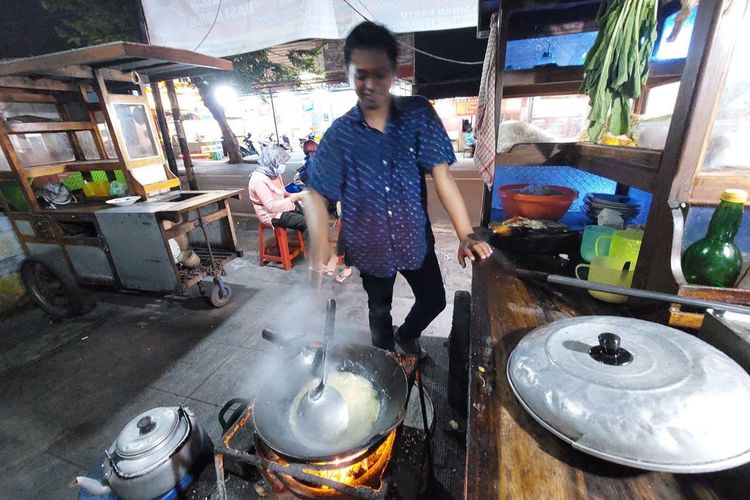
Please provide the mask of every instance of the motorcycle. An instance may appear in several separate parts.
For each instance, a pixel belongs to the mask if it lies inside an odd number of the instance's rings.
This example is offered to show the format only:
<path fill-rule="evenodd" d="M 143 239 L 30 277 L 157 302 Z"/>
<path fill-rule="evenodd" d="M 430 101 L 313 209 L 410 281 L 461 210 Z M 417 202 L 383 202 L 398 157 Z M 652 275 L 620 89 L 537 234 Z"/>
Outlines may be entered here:
<path fill-rule="evenodd" d="M 290 138 L 285 134 L 283 135 L 282 136 L 282 144 L 281 144 L 283 148 L 289 151 L 292 151 L 292 148 Z"/>
<path fill-rule="evenodd" d="M 254 155 L 258 155 L 258 152 L 253 143 L 251 139 L 251 134 L 247 134 L 243 140 L 244 146 L 240 145 L 240 150 L 243 157 Z"/>

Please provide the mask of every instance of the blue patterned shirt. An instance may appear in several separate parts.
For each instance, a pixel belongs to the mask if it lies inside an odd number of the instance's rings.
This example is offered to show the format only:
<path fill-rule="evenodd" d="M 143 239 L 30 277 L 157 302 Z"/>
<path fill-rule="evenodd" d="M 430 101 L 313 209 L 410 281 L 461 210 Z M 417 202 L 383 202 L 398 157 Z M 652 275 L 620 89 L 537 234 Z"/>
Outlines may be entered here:
<path fill-rule="evenodd" d="M 393 97 L 390 115 L 384 133 L 367 126 L 357 105 L 335 121 L 325 134 L 313 160 L 309 186 L 330 200 L 342 202 L 343 233 L 346 251 L 351 263 L 364 273 L 379 277 L 392 277 L 400 270 L 412 270 L 420 268 L 430 246 L 434 244 L 426 204 L 427 196 L 424 175 L 441 163 L 451 164 L 456 161 L 452 145 L 440 120 L 426 98 L 416 97 Z"/>

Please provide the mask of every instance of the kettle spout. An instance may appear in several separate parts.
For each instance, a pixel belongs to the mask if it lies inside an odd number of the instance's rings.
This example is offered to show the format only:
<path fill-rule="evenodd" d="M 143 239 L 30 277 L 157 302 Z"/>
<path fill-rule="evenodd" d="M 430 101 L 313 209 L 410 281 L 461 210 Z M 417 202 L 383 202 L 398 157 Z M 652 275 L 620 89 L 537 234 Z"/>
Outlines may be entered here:
<path fill-rule="evenodd" d="M 109 485 L 98 480 L 82 476 L 78 476 L 71 482 L 70 486 L 74 487 L 78 486 L 83 490 L 93 496 L 101 496 L 110 495 L 112 491 Z"/>

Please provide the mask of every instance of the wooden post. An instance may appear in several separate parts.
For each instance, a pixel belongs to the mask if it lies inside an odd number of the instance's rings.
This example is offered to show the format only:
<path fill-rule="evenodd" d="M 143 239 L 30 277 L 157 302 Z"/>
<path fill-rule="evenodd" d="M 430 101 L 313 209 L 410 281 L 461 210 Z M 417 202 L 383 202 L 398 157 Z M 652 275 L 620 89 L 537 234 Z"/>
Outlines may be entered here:
<path fill-rule="evenodd" d="M 494 141 L 497 142 L 498 130 L 501 117 L 501 109 L 503 93 L 503 79 L 506 54 L 506 49 L 509 26 L 509 10 L 501 8 L 498 13 L 497 23 L 498 21 L 497 52 L 497 70 L 495 86 L 495 126 Z M 490 221 L 492 198 L 492 189 L 483 184 L 483 190 L 482 207 L 480 217 L 482 226 L 487 226 Z M 494 150 L 497 151 L 496 145 Z"/>
<path fill-rule="evenodd" d="M 188 181 L 189 186 L 191 190 L 197 190 L 198 187 L 193 168 L 193 165 L 183 127 L 181 115 L 174 85 L 173 80 L 166 80 L 165 83 L 170 104 L 172 110 L 175 127 L 177 132 L 178 140 Z"/>
<path fill-rule="evenodd" d="M 276 145 L 280 144 L 278 130 L 275 112 L 275 108 L 273 98 L 272 90 L 269 87 L 270 104 L 271 102 L 272 111 L 272 115 L 274 124 L 276 139 Z"/>
<path fill-rule="evenodd" d="M 179 178 L 179 173 L 172 145 L 167 122 L 161 98 L 158 82 L 151 82 L 150 86 L 155 104 L 155 108 L 158 126 L 161 134 L 165 154 L 170 170 L 175 176 Z"/>
<path fill-rule="evenodd" d="M 96 93 L 107 128 L 117 157 L 124 167 L 123 172 L 127 182 L 129 191 L 134 193 L 134 188 L 137 183 L 133 178 L 129 168 L 127 168 L 127 157 L 118 137 L 118 134 L 114 124 L 116 119 L 113 108 L 111 108 L 111 98 L 101 69 L 94 69 L 95 83 L 94 90 Z M 97 127 L 95 131 L 95 135 L 100 143 L 99 148 L 103 148 L 104 146 Z M 94 114 L 89 107 L 91 121 L 96 122 Z M 101 155 L 103 159 L 106 155 Z"/>
<path fill-rule="evenodd" d="M 29 208 L 29 212 L 36 213 L 41 211 L 35 195 L 25 174 L 23 165 L 17 155 L 4 125 L 5 122 L 0 122 L 0 154 L 4 153 L 8 163 L 15 176 L 19 186 L 23 193 Z"/>
<path fill-rule="evenodd" d="M 659 291 L 673 292 L 676 286 L 670 269 L 671 247 L 671 237 L 665 237 L 664 232 L 672 227 L 672 215 L 667 203 L 671 197 L 682 201 L 686 187 L 690 185 L 711 126 L 712 111 L 723 88 L 729 62 L 736 37 L 741 27 L 739 22 L 746 3 L 716 1 L 712 2 L 702 2 L 698 9 L 689 50 L 662 158 L 654 183 L 653 197 L 638 264 L 633 283 L 633 287 Z"/>

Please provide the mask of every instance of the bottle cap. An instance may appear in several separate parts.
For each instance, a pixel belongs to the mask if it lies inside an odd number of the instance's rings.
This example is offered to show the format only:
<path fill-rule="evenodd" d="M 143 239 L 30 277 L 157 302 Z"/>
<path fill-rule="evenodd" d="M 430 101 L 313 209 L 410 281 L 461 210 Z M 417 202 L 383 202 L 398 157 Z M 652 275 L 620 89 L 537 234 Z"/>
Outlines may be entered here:
<path fill-rule="evenodd" d="M 726 189 L 721 196 L 721 200 L 724 201 L 743 204 L 747 202 L 748 198 L 748 192 L 743 190 L 737 189 Z"/>

